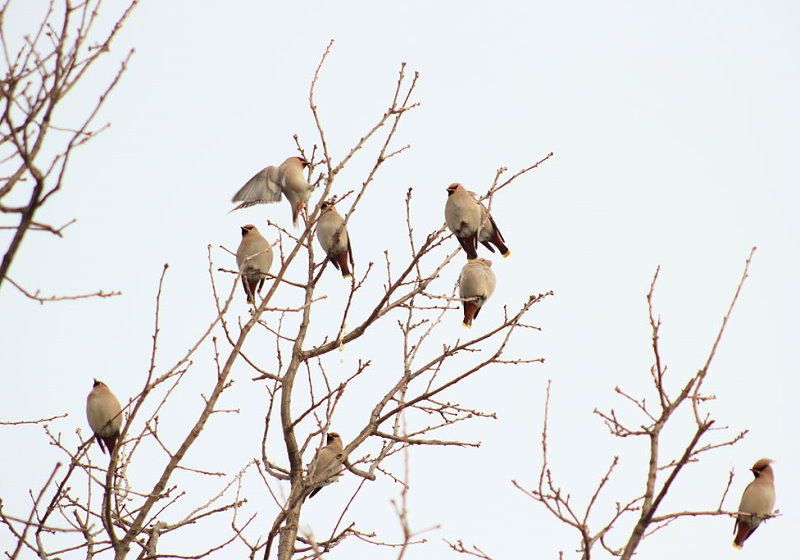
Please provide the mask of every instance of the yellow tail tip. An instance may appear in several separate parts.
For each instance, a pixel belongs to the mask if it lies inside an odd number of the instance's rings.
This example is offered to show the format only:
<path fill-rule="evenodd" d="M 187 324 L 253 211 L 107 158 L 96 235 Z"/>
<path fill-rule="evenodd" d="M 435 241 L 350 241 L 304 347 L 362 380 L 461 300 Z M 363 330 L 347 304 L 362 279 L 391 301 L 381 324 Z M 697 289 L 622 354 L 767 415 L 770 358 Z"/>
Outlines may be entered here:
<path fill-rule="evenodd" d="M 739 550 L 743 549 L 743 546 L 738 544 L 735 542 L 734 541 L 733 546 L 734 548 L 738 550 Z"/>
<path fill-rule="evenodd" d="M 343 278 L 346 279 L 351 277 L 351 274 L 345 274 L 347 275 L 342 275 Z"/>
<path fill-rule="evenodd" d="M 471 324 L 468 324 L 464 322 L 462 322 L 462 324 L 464 327 L 471 328 Z"/>
<path fill-rule="evenodd" d="M 505 254 L 501 255 L 504 257 L 502 258 L 507 258 L 510 254 L 510 250 L 508 250 Z"/>

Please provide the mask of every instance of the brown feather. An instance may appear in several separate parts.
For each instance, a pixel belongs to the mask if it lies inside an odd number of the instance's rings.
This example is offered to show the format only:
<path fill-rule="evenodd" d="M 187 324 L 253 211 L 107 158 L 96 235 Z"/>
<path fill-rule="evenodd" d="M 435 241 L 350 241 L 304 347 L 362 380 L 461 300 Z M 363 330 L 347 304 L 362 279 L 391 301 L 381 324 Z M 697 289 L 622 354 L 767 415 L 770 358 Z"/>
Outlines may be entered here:
<path fill-rule="evenodd" d="M 494 254 L 494 250 L 490 244 L 494 244 L 498 249 L 503 257 L 507 257 L 510 253 L 510 251 L 504 243 L 504 238 L 502 235 L 493 218 L 489 216 L 490 222 L 494 230 L 494 235 L 486 241 L 481 241 L 482 244 Z"/>
<path fill-rule="evenodd" d="M 472 323 L 473 318 L 477 317 L 480 308 L 476 302 L 465 301 L 463 302 L 464 312 L 464 316 L 463 325 L 470 327 Z"/>
<path fill-rule="evenodd" d="M 464 250 L 467 254 L 468 260 L 472 260 L 477 259 L 477 246 L 478 236 L 477 232 L 474 234 L 469 236 L 463 237 L 456 237 Z"/>
<path fill-rule="evenodd" d="M 330 255 L 329 257 L 331 261 L 337 269 L 341 271 L 343 278 L 347 278 L 352 274 L 348 267 L 348 256 L 346 251 Z"/>
<path fill-rule="evenodd" d="M 304 206 L 304 204 L 303 199 L 299 200 L 296 206 L 292 209 L 293 215 L 293 225 L 297 226 L 297 220 L 300 213 Z"/>
<path fill-rule="evenodd" d="M 750 524 L 747 521 L 737 520 L 735 527 L 736 531 L 736 536 L 733 542 L 733 546 L 740 549 L 743 547 L 743 544 L 755 530 L 755 528 L 751 528 Z"/>
<path fill-rule="evenodd" d="M 98 437 L 98 441 L 101 442 L 101 450 L 103 446 L 102 443 L 105 443 L 105 446 L 108 450 L 109 455 L 113 454 L 114 450 L 116 447 L 119 435 L 118 433 L 102 438 Z"/>
<path fill-rule="evenodd" d="M 247 304 L 255 304 L 255 294 L 258 293 L 263 285 L 265 278 L 257 276 L 244 276 L 242 284 L 247 297 Z"/>
<path fill-rule="evenodd" d="M 242 286 L 244 291 L 246 295 L 246 299 L 248 304 L 253 303 L 253 299 L 251 295 L 251 292 L 249 288 L 249 281 L 246 277 L 242 277 Z"/>
<path fill-rule="evenodd" d="M 348 246 L 347 248 L 350 266 L 351 270 L 355 271 L 354 270 L 354 263 L 353 256 L 352 247 L 349 236 L 348 238 Z"/>

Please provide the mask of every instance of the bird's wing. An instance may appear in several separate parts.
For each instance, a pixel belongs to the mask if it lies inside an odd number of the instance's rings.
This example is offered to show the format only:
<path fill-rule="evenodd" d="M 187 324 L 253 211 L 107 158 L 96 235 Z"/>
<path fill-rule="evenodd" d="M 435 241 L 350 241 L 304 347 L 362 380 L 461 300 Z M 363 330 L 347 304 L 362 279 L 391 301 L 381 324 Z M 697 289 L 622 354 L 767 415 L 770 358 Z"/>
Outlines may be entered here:
<path fill-rule="evenodd" d="M 281 198 L 281 188 L 277 181 L 277 168 L 270 166 L 260 171 L 247 182 L 234 196 L 231 202 L 243 202 L 236 209 L 248 207 L 257 204 L 278 202 Z"/>
<path fill-rule="evenodd" d="M 481 222 L 482 228 L 484 224 L 487 220 L 496 233 L 501 241 L 505 241 L 503 236 L 498 227 L 495 221 L 484 204 L 479 202 L 482 211 Z"/>

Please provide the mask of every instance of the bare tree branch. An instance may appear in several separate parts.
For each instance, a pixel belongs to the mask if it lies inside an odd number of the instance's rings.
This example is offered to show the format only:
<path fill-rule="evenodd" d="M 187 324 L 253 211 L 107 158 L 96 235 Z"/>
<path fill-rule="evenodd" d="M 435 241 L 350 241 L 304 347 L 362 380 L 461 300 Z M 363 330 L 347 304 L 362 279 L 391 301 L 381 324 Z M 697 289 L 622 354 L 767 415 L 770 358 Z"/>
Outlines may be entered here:
<path fill-rule="evenodd" d="M 0 8 L 0 41 L 8 70 L 0 83 L 0 98 L 3 104 L 0 113 L 0 217 L 5 216 L 13 225 L 0 223 L 0 228 L 15 230 L 0 262 L 0 288 L 8 276 L 9 270 L 28 230 L 45 231 L 62 238 L 62 232 L 74 219 L 59 228 L 33 219 L 50 197 L 65 186 L 65 174 L 74 150 L 96 136 L 105 126 L 95 131 L 89 129 L 110 92 L 119 82 L 133 51 L 124 56 L 119 69 L 93 105 L 85 109 L 85 116 L 75 124 L 61 125 L 56 124 L 73 89 L 106 52 L 139 1 L 130 0 L 108 30 L 95 34 L 102 0 L 89 0 L 75 4 L 70 0 L 65 0 L 56 8 L 57 0 L 51 0 L 47 12 L 34 32 L 21 38 L 4 24 L 12 0 L 7 0 Z M 16 282 L 11 284 L 28 297 L 40 302 L 89 297 L 107 297 L 116 293 L 99 292 L 82 296 L 38 297 L 39 289 L 32 293 Z M 6 204 L 11 198 L 28 200 L 19 207 Z"/>
<path fill-rule="evenodd" d="M 590 558 L 592 546 L 598 541 L 607 552 L 626 560 L 631 558 L 644 538 L 675 520 L 683 517 L 733 515 L 737 513 L 723 510 L 722 506 L 731 484 L 733 473 L 731 472 L 717 510 L 689 510 L 655 515 L 685 466 L 707 452 L 735 444 L 743 438 L 746 431 L 725 439 L 701 445 L 701 441 L 713 428 L 715 421 L 701 411 L 701 405 L 714 397 L 710 395 L 703 395 L 700 390 L 748 273 L 755 247 L 746 260 L 743 273 L 704 366 L 687 380 L 677 394 L 670 394 L 664 383 L 667 369 L 663 362 L 659 347 L 659 331 L 661 323 L 653 308 L 653 295 L 660 268 L 656 272 L 647 295 L 654 364 L 650 372 L 657 398 L 657 406 L 653 407 L 644 397 L 634 397 L 616 386 L 615 391 L 644 415 L 645 423 L 633 427 L 624 423 L 613 409 L 608 412 L 594 411 L 604 422 L 612 435 L 620 438 L 641 436 L 648 438 L 647 474 L 642 494 L 629 499 L 625 502 L 616 502 L 614 514 L 604 522 L 600 530 L 590 530 L 590 514 L 597 504 L 600 492 L 606 484 L 619 460 L 615 458 L 591 497 L 582 515 L 577 513 L 570 494 L 555 484 L 548 462 L 547 447 L 547 417 L 550 401 L 550 383 L 548 383 L 545 401 L 545 416 L 542 435 L 542 465 L 537 488 L 529 491 L 512 481 L 524 493 L 544 506 L 556 519 L 576 529 L 580 535 L 580 551 L 586 560 Z M 680 455 L 665 462 L 660 456 L 662 431 L 678 410 L 691 406 L 695 422 L 695 429 Z M 614 549 L 607 542 L 608 533 L 613 530 L 624 531 L 620 526 L 623 517 L 634 512 L 638 516 L 623 547 Z M 666 472 L 666 478 L 659 482 L 659 472 Z"/>

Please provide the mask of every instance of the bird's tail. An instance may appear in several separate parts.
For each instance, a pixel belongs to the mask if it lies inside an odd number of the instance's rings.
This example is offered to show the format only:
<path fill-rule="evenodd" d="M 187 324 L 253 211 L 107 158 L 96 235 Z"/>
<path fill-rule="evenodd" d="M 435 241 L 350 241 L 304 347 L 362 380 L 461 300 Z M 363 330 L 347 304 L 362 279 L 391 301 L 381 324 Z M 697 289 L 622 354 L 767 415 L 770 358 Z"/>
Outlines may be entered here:
<path fill-rule="evenodd" d="M 119 435 L 120 434 L 113 434 L 102 438 L 108 451 L 109 455 L 112 455 L 114 450 L 116 447 Z"/>
<path fill-rule="evenodd" d="M 744 541 L 749 537 L 753 530 L 747 522 L 742 522 L 741 520 L 737 522 L 736 529 L 736 535 L 733 542 L 733 546 L 738 549 L 742 549 Z"/>
<path fill-rule="evenodd" d="M 485 242 L 482 243 L 489 248 L 489 243 L 494 244 L 504 258 L 508 257 L 510 255 L 510 251 L 504 242 L 503 238 L 499 232 L 499 230 L 495 230 L 495 232 L 493 236 Z"/>
<path fill-rule="evenodd" d="M 351 276 L 351 272 L 349 268 L 348 257 L 347 251 L 342 251 L 342 252 L 335 254 L 331 256 L 331 260 L 341 272 L 343 278 L 347 278 Z"/>
<path fill-rule="evenodd" d="M 479 307 L 475 302 L 466 301 L 463 303 L 464 307 L 464 316 L 463 325 L 466 327 L 471 327 L 473 318 L 475 317 Z"/>
<path fill-rule="evenodd" d="M 478 258 L 477 251 L 477 231 L 476 234 L 465 237 L 457 237 L 458 240 L 462 247 L 465 251 L 467 255 L 467 259 L 470 261 L 474 260 Z"/>
<path fill-rule="evenodd" d="M 242 278 L 242 283 L 247 299 L 248 304 L 255 304 L 255 294 L 259 287 L 259 282 L 263 280 L 256 276 L 254 277 L 248 277 L 246 276 Z"/>

